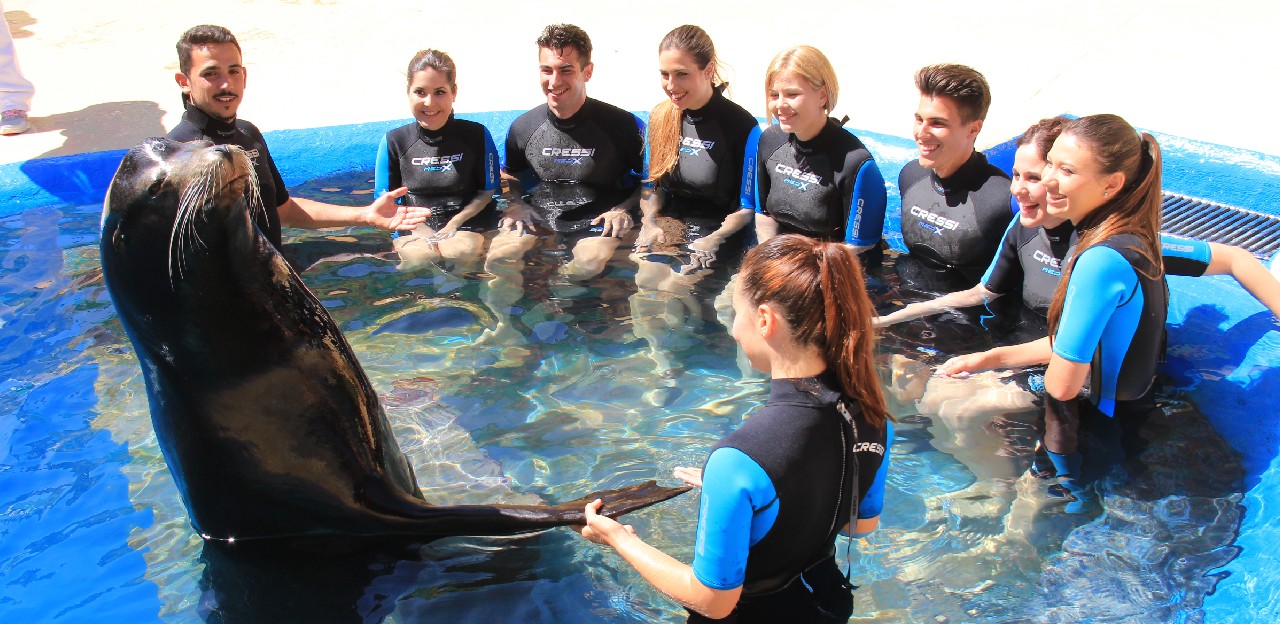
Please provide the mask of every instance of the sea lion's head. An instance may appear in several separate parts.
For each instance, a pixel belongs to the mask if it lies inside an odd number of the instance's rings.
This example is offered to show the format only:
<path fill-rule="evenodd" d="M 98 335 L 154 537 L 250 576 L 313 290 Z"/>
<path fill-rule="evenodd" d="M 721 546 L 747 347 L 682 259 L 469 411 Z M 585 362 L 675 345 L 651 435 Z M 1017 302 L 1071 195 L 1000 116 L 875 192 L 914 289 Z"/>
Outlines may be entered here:
<path fill-rule="evenodd" d="M 238 147 L 212 144 L 206 141 L 183 143 L 161 138 L 151 138 L 131 149 L 124 157 L 109 187 L 102 217 L 102 248 L 105 265 L 108 256 L 128 265 L 144 262 L 155 268 L 163 267 L 172 283 L 178 281 L 198 256 L 232 238 L 253 234 L 252 220 L 257 211 L 263 210 L 255 171 L 247 154 Z"/>

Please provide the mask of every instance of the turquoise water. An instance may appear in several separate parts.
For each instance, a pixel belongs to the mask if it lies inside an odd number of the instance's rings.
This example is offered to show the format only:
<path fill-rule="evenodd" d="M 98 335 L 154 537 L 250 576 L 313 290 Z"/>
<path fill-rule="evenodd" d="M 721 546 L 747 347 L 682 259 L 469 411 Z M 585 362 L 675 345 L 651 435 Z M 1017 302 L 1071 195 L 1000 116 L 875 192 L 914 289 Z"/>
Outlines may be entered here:
<path fill-rule="evenodd" d="M 98 205 L 28 210 L 0 219 L 0 369 L 4 379 L 0 479 L 0 619 L 7 621 L 183 622 L 236 620 L 237 615 L 306 621 L 679 621 L 683 612 L 648 586 L 617 556 L 562 529 L 516 538 L 453 538 L 408 551 L 255 558 L 250 561 L 204 550 L 189 525 L 152 433 L 139 370 L 101 281 L 97 257 Z M 348 337 L 380 394 L 427 497 L 443 503 L 563 501 L 597 489 L 668 477 L 677 465 L 700 465 L 708 449 L 765 398 L 765 380 L 740 370 L 734 346 L 710 302 L 724 287 L 726 275 L 709 275 L 689 296 L 635 291 L 636 261 L 620 253 L 600 277 L 579 286 L 557 275 L 565 251 L 548 247 L 531 254 L 520 289 L 493 284 L 493 275 L 401 270 L 383 234 L 358 230 L 289 233 L 288 253 Z M 895 622 L 1203 622 L 1203 601 L 1238 551 L 1234 541 L 1243 518 L 1240 460 L 1192 405 L 1170 397 L 1145 432 L 1152 443 L 1141 464 L 1120 464 L 1100 479 L 1103 504 L 1082 515 L 1068 515 L 1041 495 L 1041 485 L 1023 477 L 1032 414 L 997 382 L 981 391 L 1005 407 L 978 408 L 976 386 L 934 382 L 922 414 L 916 408 L 917 368 L 991 343 L 978 315 L 948 314 L 938 321 L 909 323 L 885 333 L 881 356 L 899 424 L 881 530 L 852 546 L 857 620 Z M 641 535 L 685 562 L 691 559 L 697 498 L 687 495 L 627 517 Z M 927 295 L 892 255 L 869 278 L 881 306 Z M 313 181 L 297 191 L 319 199 L 358 201 L 369 176 L 356 174 Z M 486 335 L 504 317 L 511 331 Z"/>

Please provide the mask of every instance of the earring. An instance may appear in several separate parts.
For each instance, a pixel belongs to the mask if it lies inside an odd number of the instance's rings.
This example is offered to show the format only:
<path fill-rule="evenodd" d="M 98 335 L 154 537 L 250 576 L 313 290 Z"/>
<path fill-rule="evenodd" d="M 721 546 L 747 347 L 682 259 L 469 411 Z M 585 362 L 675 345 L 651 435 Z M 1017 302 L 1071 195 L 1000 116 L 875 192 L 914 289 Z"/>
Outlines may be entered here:
<path fill-rule="evenodd" d="M 1106 199 L 1109 197 L 1109 192 L 1104 191 L 1103 197 Z"/>

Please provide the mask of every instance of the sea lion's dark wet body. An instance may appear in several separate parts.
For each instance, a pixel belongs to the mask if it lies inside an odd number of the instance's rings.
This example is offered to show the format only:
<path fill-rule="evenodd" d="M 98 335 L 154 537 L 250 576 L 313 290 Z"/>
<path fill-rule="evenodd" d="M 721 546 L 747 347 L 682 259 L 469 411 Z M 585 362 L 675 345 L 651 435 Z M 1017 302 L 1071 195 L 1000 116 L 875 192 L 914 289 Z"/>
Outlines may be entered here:
<path fill-rule="evenodd" d="M 427 537 L 516 533 L 581 522 L 584 499 L 555 506 L 431 506 L 422 499 L 409 463 L 397 445 L 375 391 L 346 341 L 324 308 L 254 224 L 250 207 L 257 203 L 247 158 L 237 148 L 151 139 L 128 152 L 116 173 L 104 208 L 101 247 L 105 281 L 143 369 L 157 439 L 196 529 L 207 538 L 230 540 L 318 535 Z M 609 514 L 620 514 L 663 500 L 684 490 L 645 485 L 604 496 Z"/>

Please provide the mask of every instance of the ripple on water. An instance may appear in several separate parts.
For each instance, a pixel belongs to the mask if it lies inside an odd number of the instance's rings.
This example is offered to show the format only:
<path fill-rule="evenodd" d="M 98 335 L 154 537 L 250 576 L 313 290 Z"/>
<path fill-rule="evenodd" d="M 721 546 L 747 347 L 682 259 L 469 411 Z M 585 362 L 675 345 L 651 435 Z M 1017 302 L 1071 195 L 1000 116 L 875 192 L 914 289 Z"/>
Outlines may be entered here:
<path fill-rule="evenodd" d="M 669 476 L 674 466 L 701 466 L 710 447 L 764 400 L 768 383 L 740 370 L 735 346 L 708 302 L 725 289 L 723 275 L 712 275 L 687 295 L 636 296 L 632 261 L 620 255 L 601 277 L 579 286 L 555 273 L 561 254 L 533 254 L 521 286 L 495 274 L 448 275 L 435 268 L 401 272 L 383 234 L 355 231 L 290 233 L 291 258 L 345 332 L 384 402 L 399 443 L 412 462 L 428 500 L 455 503 L 566 501 L 598 489 Z M 898 423 L 881 530 L 850 545 L 859 616 L 887 622 L 1202 621 L 1202 602 L 1236 552 L 1235 535 L 1241 521 L 1239 460 L 1192 406 L 1170 400 L 1144 431 L 1150 443 L 1141 461 L 1112 466 L 1097 483 L 1102 504 L 1084 515 L 1069 515 L 1043 495 L 1043 483 L 1024 476 L 1033 417 L 1002 382 L 980 391 L 961 384 L 942 400 L 923 400 L 931 367 L 955 352 L 984 348 L 993 340 L 974 315 L 959 313 L 893 327 L 883 334 L 881 359 Z M 4 218 L 0 249 L 0 367 L 5 372 L 0 448 L 6 451 L 3 493 L 6 512 L 0 570 L 28 584 L 14 604 L 83 603 L 90 608 L 119 588 L 146 589 L 159 604 L 145 619 L 196 623 L 218 606 L 204 585 L 238 568 L 209 554 L 192 531 L 151 430 L 141 375 L 96 271 L 96 210 L 45 210 Z M 558 529 L 520 538 L 455 538 L 347 565 L 362 571 L 345 602 L 365 619 L 405 622 L 448 618 L 479 621 L 681 621 L 684 612 L 641 580 L 617 555 Z M 691 561 L 698 498 L 690 494 L 627 517 L 648 540 L 684 561 Z M 926 296 L 928 288 L 899 276 L 891 253 L 875 271 L 872 290 L 885 307 Z M 78 544 L 112 521 L 128 528 L 69 564 L 54 550 L 59 539 Z M 342 194 L 366 182 L 367 173 L 322 182 Z M 111 474 L 127 480 L 127 505 L 111 502 Z M 125 571 L 131 553 L 141 554 L 144 569 Z M 58 596 L 64 585 L 84 590 L 86 598 Z M 49 512 L 60 507 L 86 512 L 74 519 Z"/>

